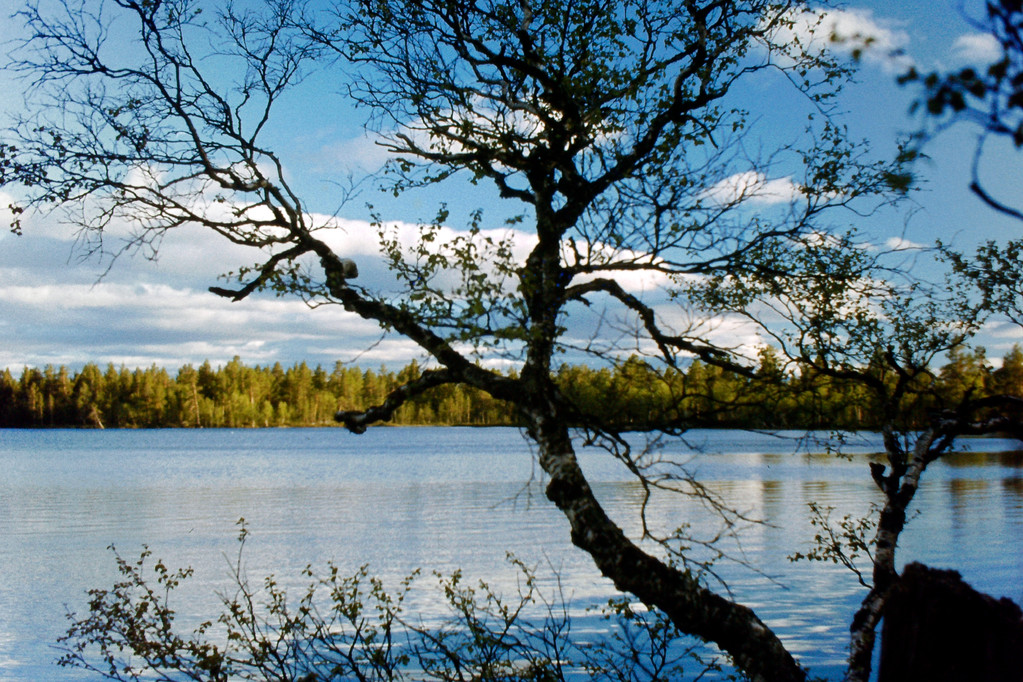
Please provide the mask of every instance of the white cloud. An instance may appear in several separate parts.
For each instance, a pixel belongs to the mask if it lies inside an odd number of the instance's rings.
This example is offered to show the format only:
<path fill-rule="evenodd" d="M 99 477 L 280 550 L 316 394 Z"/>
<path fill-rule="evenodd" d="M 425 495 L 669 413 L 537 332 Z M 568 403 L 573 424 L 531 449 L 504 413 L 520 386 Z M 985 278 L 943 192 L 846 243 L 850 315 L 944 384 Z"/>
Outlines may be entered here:
<path fill-rule="evenodd" d="M 863 41 L 871 47 L 884 53 L 890 53 L 894 51 L 904 49 L 909 44 L 909 36 L 905 31 L 892 29 L 883 25 L 874 19 L 872 12 L 860 9 L 861 10 L 828 10 L 824 16 L 824 26 L 829 32 L 833 40 L 844 41 Z"/>
<path fill-rule="evenodd" d="M 143 366 L 154 364 L 174 368 L 184 363 L 224 363 L 237 354 L 246 364 L 301 361 L 328 365 L 338 361 L 400 366 L 423 353 L 414 343 L 384 335 L 376 325 L 333 306 L 312 310 L 295 298 L 278 299 L 257 295 L 236 304 L 205 291 L 220 272 L 259 260 L 254 250 L 233 245 L 209 230 L 191 226 L 172 229 L 163 241 L 157 262 L 125 256 L 100 280 L 107 263 L 94 258 L 82 262 L 73 257 L 71 236 L 44 216 L 24 237 L 11 239 L 0 256 L 0 336 L 11 340 L 0 349 L 0 366 L 63 364 L 75 366 L 88 361 Z M 356 258 L 365 275 L 358 282 L 366 287 L 389 286 L 379 249 L 377 228 L 368 222 L 312 214 L 310 221 L 325 228 L 316 233 L 341 255 Z M 668 283 L 662 273 L 611 269 L 607 274 L 631 292 L 654 292 Z M 512 258 L 521 266 L 536 243 L 536 235 L 503 227 L 480 232 L 479 237 L 510 241 Z M 594 260 L 609 265 L 649 261 L 647 254 L 596 244 L 591 247 Z M 421 239 L 422 225 L 394 221 L 388 225 L 401 244 L 411 247 Z M 469 232 L 441 226 L 430 249 L 441 248 Z M 508 364 L 499 357 L 483 357 L 484 364 Z"/>
<path fill-rule="evenodd" d="M 1019 344 L 1023 345 L 1023 341 L 1021 341 L 1021 330 L 1020 325 L 1010 321 L 1004 320 L 996 320 L 985 323 L 984 329 L 992 338 L 1000 341 L 1004 339 L 1005 341 L 1000 347 L 1007 350 L 1013 345 Z"/>
<path fill-rule="evenodd" d="M 981 66 L 989 65 L 999 60 L 1003 55 L 1001 46 L 996 38 L 988 33 L 973 33 L 960 36 L 953 42 L 952 53 L 956 61 L 960 63 Z"/>
<path fill-rule="evenodd" d="M 661 289 L 670 284 L 670 278 L 663 273 L 653 270 L 623 270 L 614 273 L 613 278 L 622 288 L 631 293 L 649 292 Z"/>
<path fill-rule="evenodd" d="M 346 255 L 380 255 L 380 238 L 376 227 L 364 221 L 351 221 L 341 220 L 336 222 L 337 230 L 320 234 L 321 238 L 339 253 Z M 505 228 L 479 230 L 477 241 L 489 238 L 495 242 L 511 240 L 513 258 L 519 262 L 524 262 L 529 252 L 536 245 L 536 236 L 523 231 Z M 383 227 L 387 236 L 395 239 L 403 245 L 411 248 L 420 242 L 426 227 L 420 224 L 397 221 L 386 221 Z M 429 251 L 435 253 L 458 240 L 468 237 L 469 232 L 441 225 L 428 245 Z"/>
<path fill-rule="evenodd" d="M 800 196 L 800 187 L 789 178 L 768 179 L 765 174 L 752 171 L 748 171 L 730 176 L 718 182 L 703 193 L 702 197 L 716 204 L 723 205 L 745 202 L 762 205 L 772 205 L 790 202 Z"/>
<path fill-rule="evenodd" d="M 885 246 L 892 251 L 917 250 L 927 248 L 926 245 L 908 240 L 902 237 L 892 237 L 885 241 Z"/>
<path fill-rule="evenodd" d="M 0 330 L 14 341 L 0 351 L 0 366 L 53 363 L 74 365 L 86 361 L 125 363 L 130 366 L 157 364 L 174 368 L 185 362 L 225 362 L 237 354 L 247 363 L 293 362 L 303 358 L 311 363 L 330 364 L 337 360 L 367 364 L 402 365 L 423 352 L 410 341 L 384 336 L 377 326 L 333 306 L 312 311 L 295 298 L 275 299 L 257 295 L 235 304 L 205 291 L 220 272 L 260 260 L 255 250 L 233 245 L 209 230 L 193 226 L 171 229 L 162 245 L 158 262 L 125 257 L 97 284 L 104 263 L 67 261 L 72 244 L 67 232 L 51 227 L 52 219 L 36 218 L 47 238 L 38 238 L 36 229 L 9 243 L 18 249 L 0 255 L 0 320 L 17 320 L 17 334 L 11 323 L 0 322 Z M 323 227 L 316 233 L 342 256 L 355 258 L 363 273 L 358 284 L 384 288 L 391 284 L 380 257 L 378 229 L 367 221 L 317 214 L 308 216 L 310 223 Z M 655 294 L 670 283 L 664 273 L 626 269 L 633 263 L 652 263 L 649 254 L 597 243 L 577 246 L 582 257 L 609 268 L 605 273 L 630 292 Z M 791 201 L 800 190 L 793 180 L 749 172 L 732 175 L 707 192 L 717 201 L 743 200 L 752 205 L 769 205 Z M 719 320 L 704 329 L 723 344 L 754 350 L 762 342 L 748 329 L 740 329 L 735 320 Z M 514 263 L 522 265 L 537 240 L 530 232 L 502 227 L 479 233 L 496 241 L 509 240 Z M 391 221 L 387 226 L 400 243 L 410 248 L 422 239 L 423 225 Z M 428 248 L 439 249 L 467 236 L 468 231 L 441 226 Z M 483 362 L 500 362 L 488 357 Z"/>
<path fill-rule="evenodd" d="M 185 362 L 224 362 L 238 354 L 248 363 L 303 360 L 328 364 L 339 357 L 324 352 L 342 338 L 353 347 L 366 348 L 381 336 L 377 326 L 337 307 L 312 310 L 296 299 L 251 298 L 236 304 L 204 291 L 151 283 L 124 284 L 104 282 L 93 284 L 22 282 L 0 285 L 0 320 L 17 320 L 16 336 L 12 327 L 11 341 L 0 350 L 0 366 L 19 367 L 24 364 L 77 364 L 87 360 L 142 365 L 155 363 L 173 368 Z M 6 269 L 7 276 L 19 274 Z"/>
<path fill-rule="evenodd" d="M 775 37 L 776 43 L 791 44 L 797 43 L 809 52 L 829 50 L 842 54 L 859 56 L 864 62 L 877 66 L 890 73 L 904 72 L 914 62 L 904 53 L 910 42 L 908 33 L 875 18 L 872 12 L 866 9 L 830 10 L 800 12 L 793 17 L 791 26 L 778 31 Z"/>

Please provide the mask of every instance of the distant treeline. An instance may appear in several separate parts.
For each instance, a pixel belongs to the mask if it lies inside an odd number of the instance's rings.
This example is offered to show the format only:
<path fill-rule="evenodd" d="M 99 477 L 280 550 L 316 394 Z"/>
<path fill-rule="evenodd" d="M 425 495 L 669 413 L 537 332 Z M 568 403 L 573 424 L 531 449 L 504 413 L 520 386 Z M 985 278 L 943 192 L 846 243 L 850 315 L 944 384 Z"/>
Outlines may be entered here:
<path fill-rule="evenodd" d="M 418 376 L 422 368 L 415 362 L 395 373 L 384 368 L 374 371 L 336 364 L 331 371 L 301 363 L 291 366 L 247 367 L 236 358 L 222 367 L 184 365 L 172 376 L 166 369 L 155 366 L 143 369 L 88 364 L 76 373 L 65 367 L 25 368 L 18 379 L 8 370 L 0 371 L 0 427 L 89 427 L 102 428 L 319 426 L 332 424 L 337 410 L 355 410 L 377 404 L 394 388 Z M 686 370 L 656 372 L 640 359 L 631 359 L 615 368 L 564 365 L 557 376 L 562 390 L 578 406 L 580 424 L 591 418 L 626 429 L 662 424 L 708 427 L 787 428 L 877 428 L 871 395 L 858 385 L 814 378 L 811 373 L 784 368 L 771 348 L 763 350 L 755 377 L 740 376 L 695 360 Z M 977 398 L 990 393 L 1023 394 L 1023 352 L 1015 346 L 997 370 L 991 369 L 982 350 L 956 352 L 920 392 L 920 398 L 905 416 L 905 424 L 922 423 L 929 411 L 969 393 Z M 452 385 L 438 387 L 413 399 L 397 411 L 390 423 L 402 425 L 515 425 L 517 416 L 508 405 L 470 387 Z"/>

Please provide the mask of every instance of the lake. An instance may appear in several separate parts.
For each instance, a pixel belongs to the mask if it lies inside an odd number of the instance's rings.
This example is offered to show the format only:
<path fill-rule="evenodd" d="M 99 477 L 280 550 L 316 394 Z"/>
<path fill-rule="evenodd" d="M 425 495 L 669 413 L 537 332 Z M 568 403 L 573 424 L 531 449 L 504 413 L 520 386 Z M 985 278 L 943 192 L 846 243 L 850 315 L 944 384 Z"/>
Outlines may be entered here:
<path fill-rule="evenodd" d="M 614 592 L 583 553 L 569 545 L 567 521 L 542 497 L 542 477 L 529 446 L 515 428 L 376 428 L 358 437 L 339 429 L 188 430 L 0 430 L 0 680 L 91 679 L 54 665 L 56 638 L 66 630 L 65 608 L 84 612 L 88 587 L 110 587 L 116 575 L 109 544 L 131 559 L 145 543 L 170 566 L 193 566 L 197 574 L 175 606 L 183 619 L 209 618 L 218 613 L 216 591 L 230 586 L 229 559 L 236 555 L 237 519 L 245 517 L 250 532 L 244 568 L 255 581 L 272 572 L 286 584 L 300 586 L 302 568 L 332 560 L 351 573 L 364 564 L 391 586 L 416 567 L 447 572 L 460 567 L 468 578 L 513 587 L 516 573 L 504 557 L 510 551 L 547 577 L 556 568 L 575 609 L 600 603 Z M 727 562 L 716 566 L 739 600 L 752 605 L 814 673 L 834 680 L 841 676 L 849 619 L 863 592 L 852 574 L 839 566 L 787 561 L 790 554 L 808 549 L 814 532 L 806 506 L 812 501 L 836 507 L 835 517 L 862 512 L 880 499 L 867 470 L 868 457 L 881 448 L 875 434 L 853 437 L 847 459 L 824 454 L 822 445 L 774 435 L 729 431 L 693 431 L 685 441 L 658 445 L 657 454 L 684 462 L 702 480 L 737 507 L 771 523 L 747 527 L 732 551 L 763 568 L 766 576 Z M 1023 457 L 1012 440 L 978 439 L 926 472 L 918 497 L 917 512 L 903 538 L 900 558 L 958 570 L 976 589 L 1023 604 Z M 580 458 L 602 502 L 628 531 L 636 532 L 641 492 L 622 467 L 599 451 L 584 451 Z M 715 520 L 695 501 L 675 496 L 654 501 L 647 520 L 666 531 L 689 521 L 697 533 L 713 533 Z M 426 590 L 412 602 L 426 617 L 439 606 Z"/>

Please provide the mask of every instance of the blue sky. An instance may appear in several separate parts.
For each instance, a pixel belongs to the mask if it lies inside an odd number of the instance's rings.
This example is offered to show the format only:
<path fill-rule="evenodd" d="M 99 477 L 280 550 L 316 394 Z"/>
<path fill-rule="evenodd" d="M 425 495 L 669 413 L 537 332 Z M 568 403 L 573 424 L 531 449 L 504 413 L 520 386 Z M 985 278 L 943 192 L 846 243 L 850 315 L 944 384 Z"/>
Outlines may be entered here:
<path fill-rule="evenodd" d="M 88 362 L 176 368 L 186 362 L 222 364 L 236 355 L 249 364 L 306 362 L 331 366 L 337 360 L 371 366 L 399 367 L 420 354 L 408 341 L 382 336 L 375 326 L 335 308 L 309 309 L 299 300 L 256 297 L 234 304 L 205 291 L 221 272 L 233 266 L 230 248 L 200 229 L 184 228 L 165 239 L 158 259 L 122 258 L 113 263 L 85 257 L 72 232 L 52 215 L 35 215 L 26 220 L 24 237 L 0 232 L 0 366 L 17 371 L 25 365 L 65 364 L 76 368 Z M 911 61 L 924 70 L 951 68 L 990 60 L 990 47 L 963 18 L 960 1 L 940 0 L 933 2 L 852 2 L 832 15 L 837 32 L 872 34 L 878 48 L 864 57 L 856 84 L 848 88 L 840 103 L 853 136 L 868 138 L 874 150 L 892 149 L 898 136 L 919 127 L 907 112 L 914 92 L 895 85 L 895 75 Z M 361 128 L 361 114 L 353 113 L 342 98 L 331 94 L 333 80 L 313 78 L 309 85 L 317 95 L 314 103 L 307 95 L 289 101 L 274 135 L 311 212 L 330 214 L 338 206 L 347 169 L 376 168 L 383 158 Z M 930 158 L 918 167 L 926 182 L 912 210 L 885 216 L 886 224 L 872 226 L 878 236 L 929 246 L 939 237 L 968 250 L 980 240 L 1015 238 L 1023 228 L 985 208 L 968 190 L 970 160 L 977 132 L 967 125 L 946 130 L 926 148 Z M 498 228 L 507 210 L 487 188 L 453 183 L 393 198 L 368 186 L 339 211 L 348 254 L 359 258 L 370 278 L 376 272 L 367 204 L 372 202 L 382 217 L 414 231 L 416 221 L 432 217 L 441 199 L 452 205 L 451 230 L 463 229 L 468 211 L 481 205 L 488 224 Z M 1014 151 L 996 152 L 987 157 L 985 172 L 993 187 L 1017 188 L 1022 159 Z M 750 92 L 751 107 L 768 137 L 791 112 L 775 105 L 770 93 Z M 978 339 L 996 359 L 1022 337 L 1019 328 L 993 321 Z M 0 88 L 13 95 L 21 85 L 0 73 Z M 4 17 L 0 35 L 15 35 L 19 23 Z M 8 17 L 21 3 L 0 0 L 0 16 Z M 15 113 L 20 98 L 8 96 L 0 107 Z M 903 50 L 903 57 L 889 58 L 889 48 Z M 735 329 L 733 342 L 747 341 Z"/>

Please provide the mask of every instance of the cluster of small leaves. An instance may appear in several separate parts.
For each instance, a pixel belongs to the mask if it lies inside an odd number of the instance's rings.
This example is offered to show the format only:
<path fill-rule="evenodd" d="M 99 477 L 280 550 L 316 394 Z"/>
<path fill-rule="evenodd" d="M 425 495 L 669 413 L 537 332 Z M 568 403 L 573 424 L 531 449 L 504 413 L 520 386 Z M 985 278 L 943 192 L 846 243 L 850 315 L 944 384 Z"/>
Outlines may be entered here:
<path fill-rule="evenodd" d="M 210 621 L 201 622 L 188 637 L 180 635 L 176 629 L 176 615 L 170 604 L 171 593 L 193 574 L 191 569 L 170 570 L 160 559 L 147 571 L 151 551 L 145 546 L 138 559 L 131 562 L 114 552 L 120 578 L 111 589 L 89 589 L 89 616 L 77 621 L 71 615 L 72 625 L 58 641 L 63 654 L 58 661 L 59 666 L 82 668 L 116 680 L 150 679 L 150 670 L 164 670 L 157 679 L 166 680 L 176 679 L 167 672 L 189 670 L 187 679 L 206 679 L 216 682 L 228 680 L 233 671 L 222 650 L 206 641 L 206 634 L 213 625 Z"/>
<path fill-rule="evenodd" d="M 505 599 L 483 580 L 474 585 L 467 584 L 461 572 L 457 570 L 449 576 L 434 573 L 453 617 L 436 628 L 417 626 L 413 628 L 421 643 L 414 647 L 417 662 L 425 678 L 439 680 L 479 679 L 484 680 L 534 680 L 557 679 L 560 675 L 561 658 L 555 654 L 562 648 L 559 636 L 567 626 L 562 619 L 559 623 L 550 617 L 555 612 L 551 609 L 539 623 L 531 623 L 524 611 L 538 599 L 535 577 L 528 567 L 512 558 L 520 573 L 519 593 L 510 600 Z"/>
<path fill-rule="evenodd" d="M 928 92 L 924 105 L 929 115 L 941 116 L 948 110 L 958 113 L 967 109 L 967 98 L 971 96 L 978 99 L 986 97 L 989 85 L 985 82 L 983 74 L 972 67 L 967 67 L 958 72 L 943 77 L 935 72 L 923 76 L 913 69 L 899 77 L 899 81 L 905 83 L 920 80 Z M 918 102 L 913 105 L 914 111 L 922 105 Z M 994 67 L 989 67 L 989 76 L 992 69 L 997 72 Z"/>
<path fill-rule="evenodd" d="M 449 238 L 444 232 L 449 213 L 443 206 L 431 223 L 418 226 L 414 243 L 406 243 L 398 232 L 376 219 L 381 248 L 387 264 L 404 290 L 400 305 L 437 329 L 447 329 L 451 340 L 473 343 L 477 348 L 492 347 L 521 338 L 520 306 L 515 285 L 519 265 L 513 255 L 513 233 L 509 230 L 503 237 L 482 230 L 483 218 L 482 211 L 473 212 L 467 232 Z"/>
<path fill-rule="evenodd" d="M 835 508 L 831 506 L 824 506 L 817 502 L 809 502 L 811 524 L 817 529 L 810 549 L 805 552 L 797 552 L 789 556 L 789 560 L 793 562 L 803 560 L 825 562 L 843 565 L 855 574 L 861 585 L 870 588 L 869 583 L 857 562 L 862 556 L 873 562 L 871 547 L 872 537 L 877 528 L 877 508 L 874 504 L 863 516 L 848 514 L 835 522 L 832 518 Z"/>
<path fill-rule="evenodd" d="M 470 585 L 459 570 L 448 576 L 435 574 L 447 611 L 439 621 L 428 622 L 407 612 L 407 598 L 420 574 L 413 572 L 391 593 L 364 566 L 347 576 L 330 562 L 324 576 L 307 567 L 302 576 L 310 581 L 296 601 L 274 576 L 266 577 L 258 589 L 250 585 L 242 569 L 242 553 L 249 533 L 242 519 L 238 555 L 232 566 L 233 593 L 220 595 L 223 611 L 214 621 L 205 621 L 184 636 L 170 602 L 176 588 L 193 575 L 192 569 L 171 570 L 160 560 L 150 566 L 151 551 L 146 547 L 135 562 L 114 554 L 121 579 L 111 590 L 91 589 L 88 615 L 69 614 L 70 628 L 59 640 L 59 666 L 81 668 L 113 680 L 210 680 L 273 680 L 283 682 L 308 682 L 332 680 L 465 680 L 544 681 L 584 675 L 592 679 L 619 682 L 675 679 L 683 675 L 727 674 L 719 656 L 683 636 L 667 617 L 621 596 L 599 609 L 604 629 L 572 638 L 572 616 L 559 584 L 549 595 L 540 590 L 534 570 L 512 556 L 508 559 L 518 572 L 518 591 L 505 597 L 483 580 Z"/>
<path fill-rule="evenodd" d="M 982 310 L 996 311 L 1019 325 L 1023 325 L 1023 240 L 1014 240 L 1000 246 L 991 240 L 981 245 L 971 260 L 939 243 L 944 257 L 951 265 L 959 281 L 953 281 L 950 286 L 961 291 L 960 284 L 964 281 L 968 286 L 966 290 L 976 289 L 980 294 L 980 300 L 977 304 L 969 297 L 964 297 L 964 314 L 975 314 L 976 307 Z"/>

